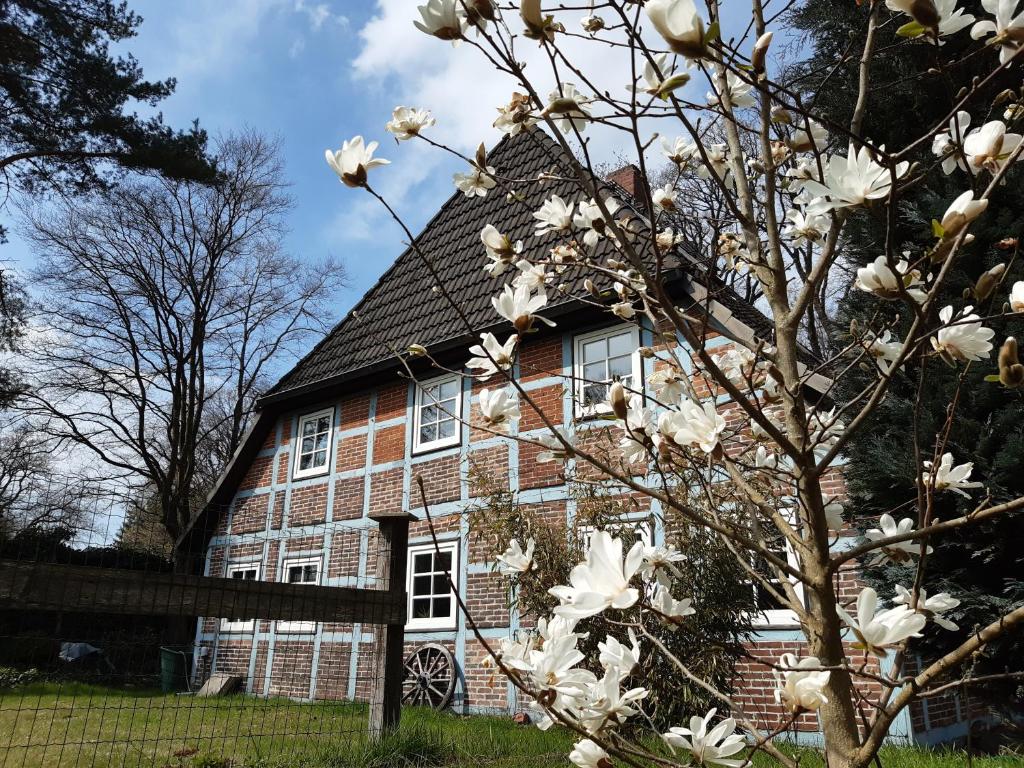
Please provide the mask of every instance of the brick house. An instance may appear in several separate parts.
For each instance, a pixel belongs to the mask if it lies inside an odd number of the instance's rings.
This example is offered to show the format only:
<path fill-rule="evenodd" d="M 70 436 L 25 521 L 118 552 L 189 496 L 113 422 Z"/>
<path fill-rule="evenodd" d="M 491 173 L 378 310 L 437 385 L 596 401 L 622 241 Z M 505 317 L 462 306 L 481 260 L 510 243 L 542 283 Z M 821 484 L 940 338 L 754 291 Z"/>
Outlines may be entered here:
<path fill-rule="evenodd" d="M 509 332 L 489 303 L 504 281 L 484 274 L 480 231 L 487 222 L 524 244 L 537 243 L 530 214 L 552 193 L 574 200 L 579 196 L 570 184 L 555 182 L 529 186 L 522 206 L 510 206 L 496 190 L 483 199 L 454 194 L 416 238 L 475 330 L 468 332 L 445 298 L 430 289 L 434 280 L 414 249 L 404 251 L 345 319 L 262 398 L 255 423 L 187 537 L 204 552 L 207 575 L 339 585 L 372 585 L 375 537 L 371 514 L 405 510 L 419 518 L 409 531 L 407 651 L 432 642 L 446 647 L 454 657 L 458 676 L 454 707 L 465 712 L 514 712 L 519 706 L 515 691 L 479 665 L 485 654 L 469 632 L 446 585 L 433 578 L 451 561 L 458 590 L 487 638 L 500 638 L 520 629 L 519 618 L 509 611 L 504 580 L 491 569 L 496 552 L 471 537 L 465 511 L 475 498 L 470 469 L 503 479 L 520 499 L 564 526 L 574 526 L 576 509 L 557 464 L 536 462 L 538 449 L 463 426 L 443 411 L 471 417 L 481 384 L 423 367 L 414 370 L 418 384 L 404 375 L 394 352 L 419 342 L 451 370 L 460 368 L 481 331 Z M 249 694 L 307 698 L 359 699 L 367 694 L 372 626 L 220 619 L 200 621 L 196 641 L 208 650 L 197 673 L 219 671 L 242 675 Z M 652 362 L 625 351 L 659 343 L 651 329 L 622 324 L 576 299 L 582 286 L 571 284 L 567 295 L 553 299 L 543 314 L 559 323 L 522 341 L 515 375 L 551 420 L 571 432 L 588 428 L 577 412 L 579 388 L 565 383 L 596 369 L 642 381 L 653 371 Z M 731 338 L 770 340 L 770 323 L 754 308 L 720 285 L 710 288 L 694 280 L 681 253 L 662 277 L 679 302 L 705 313 L 710 347 L 728 348 Z M 487 159 L 502 177 L 528 179 L 542 172 L 566 170 L 561 149 L 539 129 L 503 140 Z M 963 726 L 956 699 L 937 697 L 896 723 L 894 737 L 930 741 L 958 735 Z M 767 607 L 759 618 L 751 655 L 775 661 L 781 653 L 801 649 L 800 632 L 790 612 Z M 774 683 L 770 669 L 750 660 L 740 665 L 739 700 L 770 727 L 782 714 L 773 697 Z M 628 166 L 607 179 L 611 194 L 641 217 L 643 212 L 631 193 L 641 181 L 638 170 Z M 647 506 L 630 519 L 651 541 L 662 541 L 666 530 L 658 509 Z M 421 475 L 440 538 L 440 554 L 431 545 L 414 479 Z M 541 434 L 542 420 L 524 405 L 519 433 Z M 797 736 L 813 742 L 819 729 L 813 716 L 802 717 Z M 845 583 L 851 597 L 858 591 L 855 569 L 847 569 Z M 834 472 L 829 491 L 843 499 L 842 474 Z"/>

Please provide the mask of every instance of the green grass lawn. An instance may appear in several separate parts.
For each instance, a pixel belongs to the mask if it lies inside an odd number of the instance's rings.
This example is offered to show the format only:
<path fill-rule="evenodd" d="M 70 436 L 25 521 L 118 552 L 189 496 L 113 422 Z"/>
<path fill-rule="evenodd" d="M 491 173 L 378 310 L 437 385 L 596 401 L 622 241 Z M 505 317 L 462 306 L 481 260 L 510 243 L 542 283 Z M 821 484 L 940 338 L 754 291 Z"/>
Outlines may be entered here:
<path fill-rule="evenodd" d="M 366 706 L 352 703 L 299 703 L 283 699 L 258 699 L 240 696 L 206 699 L 135 690 L 126 691 L 79 684 L 36 684 L 0 693 L 0 768 L 56 768 L 60 766 L 190 768 L 382 768 L 470 766 L 508 768 L 536 768 L 569 765 L 566 757 L 574 738 L 558 728 L 548 732 L 513 724 L 509 718 L 455 715 L 417 709 L 404 709 L 401 731 L 381 744 L 369 745 L 365 737 Z M 929 752 L 890 748 L 881 755 L 882 768 L 952 768 L 966 765 L 966 755 L 956 752 Z M 974 759 L 975 768 L 1024 765 L 1024 761 L 1007 757 Z M 800 763 L 807 768 L 822 765 L 815 755 L 807 754 Z M 756 765 L 769 767 L 773 762 L 759 756 Z"/>

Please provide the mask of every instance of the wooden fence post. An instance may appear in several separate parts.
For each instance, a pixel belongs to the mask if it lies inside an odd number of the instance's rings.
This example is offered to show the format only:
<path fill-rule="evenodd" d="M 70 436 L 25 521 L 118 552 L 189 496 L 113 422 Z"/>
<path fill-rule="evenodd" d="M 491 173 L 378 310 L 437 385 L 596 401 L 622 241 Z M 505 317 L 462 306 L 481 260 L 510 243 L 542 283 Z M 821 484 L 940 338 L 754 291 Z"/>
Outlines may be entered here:
<path fill-rule="evenodd" d="M 404 619 L 403 623 L 375 624 L 371 669 L 375 675 L 371 688 L 369 719 L 369 733 L 371 738 L 379 738 L 387 731 L 396 729 L 399 723 L 404 671 Z M 380 583 L 406 606 L 408 602 L 406 594 L 406 575 L 409 523 L 414 517 L 406 512 L 395 515 L 370 516 L 379 524 L 379 537 L 376 575 Z"/>

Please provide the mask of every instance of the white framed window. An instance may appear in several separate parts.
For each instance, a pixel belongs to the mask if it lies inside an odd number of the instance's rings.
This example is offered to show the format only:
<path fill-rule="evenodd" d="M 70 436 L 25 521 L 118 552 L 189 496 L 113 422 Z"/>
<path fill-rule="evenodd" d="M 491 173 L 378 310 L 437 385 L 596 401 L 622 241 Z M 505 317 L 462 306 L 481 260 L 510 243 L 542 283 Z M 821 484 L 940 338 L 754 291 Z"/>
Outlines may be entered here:
<path fill-rule="evenodd" d="M 796 612 L 786 606 L 774 597 L 760 580 L 751 579 L 746 583 L 753 591 L 755 611 L 751 622 L 757 626 L 792 626 L 798 623 Z M 776 526 L 762 520 L 760 524 L 761 536 L 768 549 L 782 558 L 793 568 L 799 568 L 799 562 L 795 551 Z M 782 583 L 779 579 L 777 570 L 764 558 L 754 554 L 751 559 L 753 569 L 765 579 L 778 594 L 784 595 Z M 790 581 L 798 598 L 804 600 L 803 582 L 791 577 Z M 795 514 L 787 510 L 781 510 L 791 524 L 796 524 Z"/>
<path fill-rule="evenodd" d="M 619 325 L 614 327 L 577 336 L 574 341 L 574 366 L 576 415 L 585 417 L 597 415 L 608 411 L 607 397 L 610 384 L 620 380 L 625 386 L 637 391 L 642 390 L 641 362 L 639 352 L 639 329 L 632 325 Z"/>
<path fill-rule="evenodd" d="M 290 584 L 301 584 L 318 585 L 320 581 L 321 557 L 302 557 L 300 558 L 287 558 L 282 562 L 281 571 L 281 581 Z M 313 633 L 316 628 L 316 621 L 276 621 L 276 631 L 283 633 Z"/>
<path fill-rule="evenodd" d="M 248 581 L 259 581 L 260 564 L 252 562 L 244 563 L 228 563 L 225 576 L 230 579 Z M 220 628 L 221 632 L 251 632 L 255 627 L 255 619 L 235 618 L 221 618 Z"/>
<path fill-rule="evenodd" d="M 298 478 L 313 476 L 326 473 L 330 464 L 334 409 L 330 408 L 302 416 L 299 420 L 293 477 Z"/>
<path fill-rule="evenodd" d="M 413 452 L 421 452 L 459 444 L 461 440 L 460 424 L 462 399 L 460 378 L 456 376 L 445 376 L 417 384 L 414 405 L 414 429 Z"/>
<path fill-rule="evenodd" d="M 438 542 L 436 549 L 433 543 L 410 546 L 408 551 L 407 588 L 409 602 L 406 628 L 410 630 L 437 629 L 456 629 L 457 604 L 453 590 L 449 585 L 448 576 L 450 572 L 454 589 L 458 590 L 458 541 Z"/>
<path fill-rule="evenodd" d="M 605 523 L 601 528 L 614 537 L 625 539 L 623 548 L 624 552 L 628 551 L 637 541 L 641 541 L 647 547 L 653 546 L 653 525 L 650 517 L 632 519 L 628 518 Z M 592 525 L 582 525 L 577 528 L 580 542 L 585 551 L 590 548 L 592 536 L 599 528 Z"/>

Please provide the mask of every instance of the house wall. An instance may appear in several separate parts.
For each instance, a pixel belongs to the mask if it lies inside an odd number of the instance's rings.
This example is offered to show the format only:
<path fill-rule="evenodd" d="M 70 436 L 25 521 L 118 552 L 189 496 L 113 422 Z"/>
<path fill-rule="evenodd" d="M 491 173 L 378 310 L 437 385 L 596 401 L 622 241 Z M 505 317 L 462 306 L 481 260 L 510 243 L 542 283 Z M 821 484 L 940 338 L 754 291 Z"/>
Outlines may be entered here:
<path fill-rule="evenodd" d="M 375 586 L 375 525 L 370 515 L 409 510 L 419 519 L 410 526 L 410 546 L 431 542 L 415 478 L 422 477 L 439 539 L 459 541 L 459 590 L 487 640 L 497 640 L 520 628 L 518 617 L 509 610 L 505 580 L 491 570 L 497 552 L 470 537 L 467 516 L 462 513 L 474 502 L 473 470 L 504 479 L 523 504 L 536 505 L 553 523 L 572 527 L 577 510 L 559 476 L 560 465 L 536 462 L 538 449 L 462 425 L 460 445 L 419 455 L 413 454 L 413 386 L 395 374 L 385 374 L 371 389 L 311 402 L 279 419 L 222 516 L 207 552 L 206 573 L 222 576 L 229 562 L 252 561 L 261 563 L 260 578 L 277 579 L 282 560 L 291 555 L 320 555 L 324 561 L 322 585 Z M 200 677 L 214 670 L 243 675 L 248 693 L 303 698 L 366 699 L 375 670 L 370 665 L 373 625 L 319 625 L 309 633 L 280 633 L 274 622 L 260 621 L 250 631 L 225 633 L 216 619 L 203 620 L 196 641 L 209 650 L 196 664 Z M 574 333 L 544 336 L 522 344 L 515 374 L 548 419 L 585 443 L 594 441 L 600 428 L 575 422 L 566 375 L 571 375 Z M 428 642 L 448 646 L 456 660 L 460 679 L 453 706 L 465 712 L 510 712 L 518 708 L 516 693 L 509 684 L 478 664 L 487 655 L 459 615 L 455 630 L 406 631 L 406 652 Z M 775 686 L 771 670 L 759 660 L 774 661 L 784 652 L 799 652 L 801 644 L 798 626 L 787 623 L 759 627 L 749 647 L 751 659 L 739 665 L 738 699 L 768 729 L 783 716 L 773 696 Z M 292 470 L 299 417 L 327 407 L 334 408 L 330 472 L 316 477 L 295 480 Z M 476 396 L 485 383 L 466 381 L 462 388 L 462 413 L 476 421 Z M 543 419 L 525 406 L 519 434 L 544 434 Z M 853 565 L 840 574 L 842 596 L 851 602 L 860 588 Z M 803 716 L 792 731 L 795 738 L 813 741 L 819 729 L 815 717 Z M 824 486 L 839 502 L 847 495 L 840 470 L 832 471 Z M 656 543 L 664 539 L 664 523 L 656 501 L 650 505 Z M 708 345 L 717 353 L 728 349 L 728 341 L 712 333 Z M 897 724 L 897 735 L 912 737 L 910 718 Z M 654 334 L 644 329 L 640 343 L 656 348 Z M 652 360 L 642 360 L 644 378 L 654 371 Z M 837 547 L 851 541 L 854 531 L 840 536 Z M 915 715 L 914 730 L 920 730 L 921 718 Z"/>

